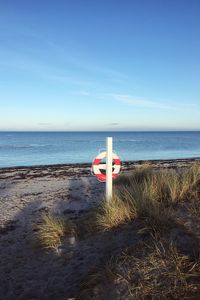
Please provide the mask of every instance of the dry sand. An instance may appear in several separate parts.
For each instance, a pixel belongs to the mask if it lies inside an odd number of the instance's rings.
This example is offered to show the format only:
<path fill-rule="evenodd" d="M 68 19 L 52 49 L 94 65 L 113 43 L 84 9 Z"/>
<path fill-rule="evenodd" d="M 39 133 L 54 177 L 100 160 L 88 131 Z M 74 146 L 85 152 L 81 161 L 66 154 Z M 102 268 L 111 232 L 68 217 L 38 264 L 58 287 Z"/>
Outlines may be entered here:
<path fill-rule="evenodd" d="M 35 299 L 46 300 L 65 300 L 75 295 L 78 288 L 87 275 L 94 267 L 98 265 L 103 257 L 118 250 L 122 244 L 131 242 L 131 244 L 138 239 L 137 232 L 131 234 L 131 239 L 128 237 L 126 232 L 116 230 L 116 235 L 113 240 L 113 234 L 107 233 L 97 236 L 88 236 L 72 245 L 66 244 L 59 249 L 59 253 L 46 252 L 35 245 L 35 235 L 36 225 L 40 222 L 42 214 L 50 212 L 60 215 L 65 215 L 71 218 L 77 218 L 94 205 L 101 200 L 104 193 L 105 184 L 99 182 L 91 174 L 90 170 L 91 166 L 87 164 L 82 165 L 65 165 L 0 169 L 0 299 L 5 300 L 31 300 Z M 152 163 L 155 168 L 171 168 L 184 167 L 199 159 L 190 159 L 186 160 L 176 160 L 154 161 Z M 123 171 L 127 173 L 143 162 L 126 162 L 123 166 Z"/>

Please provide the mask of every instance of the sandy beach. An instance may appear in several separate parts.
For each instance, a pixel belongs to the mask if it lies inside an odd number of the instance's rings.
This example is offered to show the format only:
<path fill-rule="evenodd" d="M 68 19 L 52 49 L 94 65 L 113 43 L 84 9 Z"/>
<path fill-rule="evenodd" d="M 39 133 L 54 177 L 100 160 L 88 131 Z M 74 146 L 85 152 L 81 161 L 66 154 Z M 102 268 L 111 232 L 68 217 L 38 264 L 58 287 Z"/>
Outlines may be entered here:
<path fill-rule="evenodd" d="M 122 243 L 129 244 L 130 240 L 128 236 L 129 232 L 115 230 L 118 237 L 113 240 L 113 232 L 107 232 L 97 236 L 87 236 L 80 241 L 78 240 L 62 245 L 57 253 L 48 252 L 38 247 L 35 237 L 37 225 L 41 220 L 42 215 L 49 213 L 66 216 L 70 219 L 77 219 L 102 199 L 104 192 L 105 184 L 98 182 L 96 178 L 91 175 L 91 164 L 77 164 L 75 165 L 63 165 L 28 167 L 5 168 L 0 170 L 0 292 L 0 300 L 31 300 L 35 299 L 50 300 L 65 300 L 75 295 L 78 288 L 89 272 L 98 265 L 102 258 L 111 253 L 115 253 Z M 196 161 L 200 163 L 200 159 L 181 159 L 179 160 L 167 160 L 151 161 L 153 168 L 181 168 L 186 167 Z M 136 166 L 140 165 L 142 161 L 124 163 L 121 171 L 125 173 L 133 171 Z M 135 226 L 135 235 L 132 231 L 131 243 L 138 239 L 137 228 L 137 220 Z"/>

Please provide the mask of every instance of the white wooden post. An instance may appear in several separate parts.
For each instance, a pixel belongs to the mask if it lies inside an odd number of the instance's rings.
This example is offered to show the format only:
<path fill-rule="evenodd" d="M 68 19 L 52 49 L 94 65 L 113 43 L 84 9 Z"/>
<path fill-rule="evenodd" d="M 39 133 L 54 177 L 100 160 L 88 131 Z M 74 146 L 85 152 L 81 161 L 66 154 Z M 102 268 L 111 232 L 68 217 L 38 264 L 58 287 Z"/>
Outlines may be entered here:
<path fill-rule="evenodd" d="M 106 142 L 107 146 L 106 153 L 106 199 L 109 201 L 112 197 L 112 156 L 113 148 L 112 141 L 112 137 L 107 137 Z"/>

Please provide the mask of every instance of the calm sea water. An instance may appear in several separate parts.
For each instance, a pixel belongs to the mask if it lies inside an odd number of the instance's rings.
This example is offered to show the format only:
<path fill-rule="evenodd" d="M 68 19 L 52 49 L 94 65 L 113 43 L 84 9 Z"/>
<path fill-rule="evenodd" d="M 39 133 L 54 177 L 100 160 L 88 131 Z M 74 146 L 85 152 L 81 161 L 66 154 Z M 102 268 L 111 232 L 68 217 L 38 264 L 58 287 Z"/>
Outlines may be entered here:
<path fill-rule="evenodd" d="M 183 158 L 200 157 L 200 132 L 0 132 L 0 167 L 20 166 L 41 165 L 49 164 L 72 163 L 92 162 L 95 156 L 106 147 L 105 140 L 107 136 L 113 136 L 113 147 L 116 153 L 120 156 L 122 160 L 138 160 L 161 159 Z"/>

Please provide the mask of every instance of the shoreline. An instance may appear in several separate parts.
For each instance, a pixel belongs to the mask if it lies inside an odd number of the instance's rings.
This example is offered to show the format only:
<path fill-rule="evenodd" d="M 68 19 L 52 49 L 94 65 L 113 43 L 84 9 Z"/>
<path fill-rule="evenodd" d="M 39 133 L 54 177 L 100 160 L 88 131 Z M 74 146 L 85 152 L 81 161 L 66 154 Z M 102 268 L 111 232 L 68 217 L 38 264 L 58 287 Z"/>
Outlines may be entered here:
<path fill-rule="evenodd" d="M 12 167 L 4 168 L 0 168 L 0 180 L 8 179 L 13 180 L 19 180 L 39 178 L 46 178 L 57 179 L 61 178 L 67 180 L 65 179 L 72 178 L 91 177 L 95 178 L 91 171 L 92 163 L 77 163 L 73 164 L 62 164 L 48 165 L 26 166 Z M 132 171 L 139 166 L 145 163 L 149 163 L 153 168 L 158 169 L 166 168 L 167 169 L 174 169 L 187 167 L 196 162 L 200 164 L 200 158 L 189 158 L 187 159 L 176 159 L 154 160 L 145 160 L 127 161 L 123 161 L 121 167 L 120 174 L 126 173 Z"/>
<path fill-rule="evenodd" d="M 16 166 L 4 167 L 0 167 L 0 173 L 2 173 L 2 171 L 15 171 L 24 169 L 25 170 L 43 169 L 44 170 L 50 169 L 69 168 L 81 168 L 79 169 L 89 168 L 92 166 L 92 162 L 87 162 L 83 163 L 74 163 L 58 164 L 40 165 Z M 180 164 L 184 164 L 196 162 L 200 162 L 200 155 L 199 157 L 185 158 L 165 159 L 159 159 L 139 160 L 132 160 L 122 161 L 122 169 L 128 167 L 133 166 L 137 166 L 145 163 L 149 163 L 153 165 L 163 165 L 167 164 L 171 165 L 175 163 Z"/>

